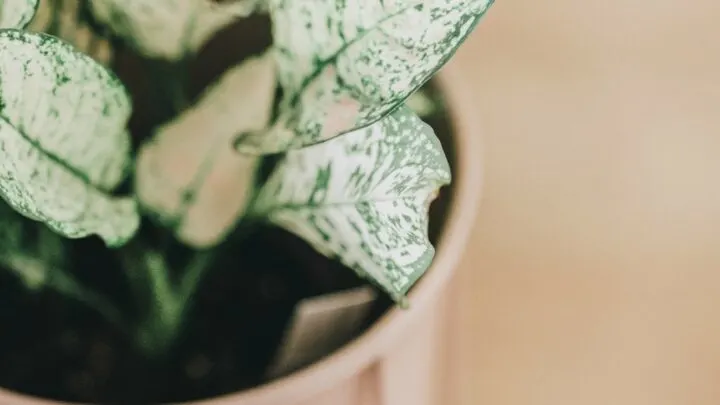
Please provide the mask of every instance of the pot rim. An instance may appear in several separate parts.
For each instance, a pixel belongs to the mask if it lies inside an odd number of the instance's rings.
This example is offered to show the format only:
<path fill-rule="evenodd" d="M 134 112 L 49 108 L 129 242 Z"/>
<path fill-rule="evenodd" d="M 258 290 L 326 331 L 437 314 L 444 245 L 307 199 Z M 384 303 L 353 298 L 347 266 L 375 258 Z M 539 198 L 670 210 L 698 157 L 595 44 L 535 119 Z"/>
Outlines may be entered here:
<path fill-rule="evenodd" d="M 369 367 L 384 354 L 402 337 L 402 333 L 422 316 L 448 283 L 462 256 L 474 225 L 483 184 L 482 161 L 482 146 L 479 136 L 475 134 L 481 128 L 477 114 L 467 114 L 461 105 L 473 105 L 473 95 L 463 83 L 465 74 L 453 58 L 436 76 L 442 96 L 445 100 L 456 145 L 456 185 L 446 224 L 441 231 L 435 259 L 431 267 L 409 294 L 410 307 L 405 310 L 394 308 L 389 311 L 357 338 L 328 356 L 291 374 L 250 389 L 204 400 L 183 402 L 187 405 L 275 405 L 307 400 L 329 388 L 356 375 L 358 371 Z M 0 388 L 0 403 L 11 405 L 81 405 L 33 397 Z"/>

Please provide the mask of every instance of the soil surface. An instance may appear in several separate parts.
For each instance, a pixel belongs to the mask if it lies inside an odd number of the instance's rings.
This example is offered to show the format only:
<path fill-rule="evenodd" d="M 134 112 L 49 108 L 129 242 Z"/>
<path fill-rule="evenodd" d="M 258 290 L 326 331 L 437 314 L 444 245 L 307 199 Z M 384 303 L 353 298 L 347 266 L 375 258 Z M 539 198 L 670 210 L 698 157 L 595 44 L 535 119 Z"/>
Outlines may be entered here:
<path fill-rule="evenodd" d="M 255 229 L 253 234 L 237 242 L 231 237 L 222 248 L 215 266 L 208 272 L 196 297 L 183 338 L 165 360 L 149 360 L 136 352 L 126 337 L 87 307 L 49 291 L 30 293 L 10 272 L 0 271 L 0 386 L 31 395 L 74 402 L 139 405 L 186 401 L 211 397 L 250 388 L 264 382 L 263 374 L 276 349 L 295 305 L 302 299 L 358 286 L 364 283 L 350 270 L 321 256 L 300 239 L 280 229 L 268 227 Z M 82 282 L 106 294 L 126 312 L 132 314 L 131 294 L 113 252 L 107 250 L 99 240 L 90 238 L 71 242 L 74 275 Z M 196 71 L 197 89 L 214 79 L 227 66 L 242 59 L 243 55 L 223 51 L 223 38 L 243 38 L 263 27 L 263 21 L 232 28 L 219 36 L 199 57 L 216 62 Z M 431 239 L 436 242 L 449 206 L 451 189 L 445 188 L 431 207 Z M 435 129 L 442 142 L 451 163 L 456 160 L 446 115 L 441 111 L 428 121 Z M 134 133 L 142 139 L 144 128 L 161 118 L 151 114 L 133 116 Z M 142 79 L 129 84 L 137 106 L 145 99 Z M 368 326 L 390 307 L 389 299 L 381 298 L 368 322 Z M 252 44 L 249 53 L 256 53 L 263 49 L 262 44 Z M 177 247 L 176 257 L 179 262 L 188 253 Z M 127 71 L 132 72 L 132 63 L 127 61 Z M 153 227 L 147 223 L 143 232 Z"/>

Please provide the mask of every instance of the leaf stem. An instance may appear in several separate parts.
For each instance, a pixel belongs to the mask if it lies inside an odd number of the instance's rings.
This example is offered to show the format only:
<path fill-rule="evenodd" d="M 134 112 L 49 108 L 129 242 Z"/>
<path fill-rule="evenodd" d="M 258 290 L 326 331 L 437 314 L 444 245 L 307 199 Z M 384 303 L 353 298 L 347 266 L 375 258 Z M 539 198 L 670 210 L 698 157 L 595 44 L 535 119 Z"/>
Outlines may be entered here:
<path fill-rule="evenodd" d="M 136 298 L 137 306 L 142 318 L 135 334 L 135 340 L 138 347 L 148 355 L 155 356 L 165 353 L 173 341 L 181 320 L 179 305 L 176 289 L 170 278 L 170 270 L 163 255 L 159 252 L 143 245 L 137 240 L 132 240 L 119 252 L 129 284 Z"/>
<path fill-rule="evenodd" d="M 125 266 L 132 267 L 125 270 L 135 287 L 145 286 L 141 295 L 147 298 L 140 301 L 143 312 L 146 316 L 137 330 L 136 339 L 139 348 L 150 356 L 156 357 L 165 355 L 174 345 L 183 329 L 187 316 L 203 277 L 212 266 L 217 256 L 217 249 L 198 251 L 185 267 L 179 282 L 173 283 L 170 277 L 170 271 L 164 256 L 159 252 L 131 246 L 123 252 Z M 244 226 L 233 239 L 233 243 L 249 235 L 253 226 Z"/>
<path fill-rule="evenodd" d="M 98 313 L 124 333 L 128 333 L 130 329 L 122 314 L 110 300 L 101 294 L 86 287 L 74 278 L 71 274 L 60 267 L 52 267 L 36 258 L 21 254 L 5 254 L 0 259 L 4 266 L 19 277 L 31 288 L 45 287 L 53 290 L 67 297 L 84 304 Z"/>
<path fill-rule="evenodd" d="M 193 297 L 203 275 L 214 259 L 214 254 L 210 251 L 198 252 L 185 269 L 179 282 L 173 282 L 166 258 L 162 252 L 142 245 L 134 239 L 119 252 L 130 284 L 136 296 L 139 310 L 143 317 L 135 333 L 136 346 L 150 357 L 159 357 L 164 355 L 172 348 L 184 326 L 186 315 Z"/>
<path fill-rule="evenodd" d="M 177 337 L 182 321 L 183 304 L 179 298 L 175 286 L 171 283 L 169 269 L 163 256 L 156 251 L 146 251 L 142 261 L 150 290 L 146 317 L 140 325 L 136 335 L 138 346 L 151 356 L 162 356 L 171 348 Z"/>
<path fill-rule="evenodd" d="M 192 300 L 199 285 L 207 269 L 211 266 L 215 259 L 215 255 L 213 251 L 202 251 L 195 254 L 186 268 L 180 283 L 179 292 L 180 300 L 186 303 Z"/>

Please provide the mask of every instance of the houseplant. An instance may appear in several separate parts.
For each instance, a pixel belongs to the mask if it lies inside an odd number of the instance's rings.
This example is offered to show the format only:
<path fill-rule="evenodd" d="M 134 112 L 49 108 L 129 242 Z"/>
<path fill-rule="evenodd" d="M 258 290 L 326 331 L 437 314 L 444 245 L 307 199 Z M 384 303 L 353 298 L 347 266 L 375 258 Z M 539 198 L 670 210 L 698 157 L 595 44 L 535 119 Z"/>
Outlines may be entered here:
<path fill-rule="evenodd" d="M 350 268 L 402 306 L 409 305 L 404 295 L 430 265 L 434 250 L 427 237 L 428 209 L 439 188 L 450 182 L 450 168 L 434 132 L 403 102 L 431 78 L 455 51 L 491 3 L 487 0 L 370 2 L 254 0 L 204 2 L 200 0 L 56 0 L 38 4 L 37 0 L 4 0 L 0 12 L 0 150 L 3 154 L 0 171 L 3 223 L 2 265 L 28 288 L 18 294 L 30 306 L 62 303 L 80 318 L 103 324 L 114 333 L 122 354 L 141 363 L 123 375 L 139 374 L 151 387 L 167 384 L 168 371 L 179 367 L 177 349 L 194 343 L 186 334 L 190 323 L 208 323 L 199 318 L 203 280 L 226 268 L 242 274 L 237 246 L 259 240 L 272 243 L 285 237 L 271 230 L 281 228 L 302 238 L 316 250 Z M 273 44 L 229 68 L 199 95 L 190 91 L 192 63 L 206 64 L 200 53 L 212 36 L 254 11 L 267 13 L 272 21 Z M 113 392 L 81 396 L 47 394 L 67 400 L 137 403 L 199 399 L 170 397 L 167 390 L 121 399 L 122 383 L 112 382 Z M 37 395 L 47 388 L 12 367 L 3 385 Z M 59 338 L 63 350 L 75 350 L 89 341 L 72 334 Z M 99 345 L 90 357 L 95 369 L 106 367 L 107 346 Z M 83 376 L 55 383 L 67 392 L 83 392 Z M 141 90 L 130 95 L 125 86 L 144 77 L 150 77 Z M 117 59 L 127 52 L 136 55 L 127 74 Z M 31 365 L 26 355 L 6 358 L 4 364 Z M 251 303 L 238 299 L 244 306 L 238 313 L 252 313 Z M 4 281 L 10 292 L 21 284 Z M 65 302 L 84 303 L 88 311 Z M 100 370 L 107 379 L 116 370 Z M 29 22 L 42 29 L 26 30 Z"/>

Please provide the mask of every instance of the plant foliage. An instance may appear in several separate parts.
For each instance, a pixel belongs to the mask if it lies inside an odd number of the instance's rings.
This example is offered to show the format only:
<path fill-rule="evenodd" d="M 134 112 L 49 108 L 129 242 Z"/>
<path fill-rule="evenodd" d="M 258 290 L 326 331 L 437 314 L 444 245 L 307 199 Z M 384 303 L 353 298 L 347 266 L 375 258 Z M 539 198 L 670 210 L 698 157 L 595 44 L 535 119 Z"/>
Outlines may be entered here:
<path fill-rule="evenodd" d="M 26 278 L 27 285 L 42 286 L 49 271 L 60 275 L 48 286 L 84 301 L 122 326 L 122 315 L 100 296 L 75 282 L 62 260 L 62 242 L 52 254 L 31 254 L 18 234 L 33 226 L 69 238 L 100 237 L 117 252 L 148 317 L 131 332 L 148 353 L 162 352 L 176 338 L 188 305 L 217 246 L 233 230 L 265 221 L 302 237 L 319 252 L 343 263 L 399 301 L 429 267 L 435 252 L 428 239 L 428 210 L 439 189 L 451 181 L 450 168 L 438 139 L 407 102 L 452 56 L 488 9 L 493 0 L 66 0 L 0 0 L 0 196 L 4 200 L 1 262 Z M 272 22 L 273 45 L 264 53 L 231 68 L 196 100 L 186 98 L 187 63 L 216 32 L 254 12 L 267 12 Z M 157 65 L 172 66 L 171 73 L 154 71 L 153 82 L 167 98 L 177 101 L 174 118 L 160 126 L 134 151 L 127 125 L 133 108 L 128 93 L 111 68 L 110 51 L 97 52 L 96 43 L 133 49 Z M 171 277 L 166 252 L 136 236 L 144 217 L 158 222 L 197 254 L 179 278 Z M 44 20 L 34 22 L 47 33 L 24 31 L 40 6 Z M 266 178 L 258 170 L 269 157 L 278 162 Z"/>

